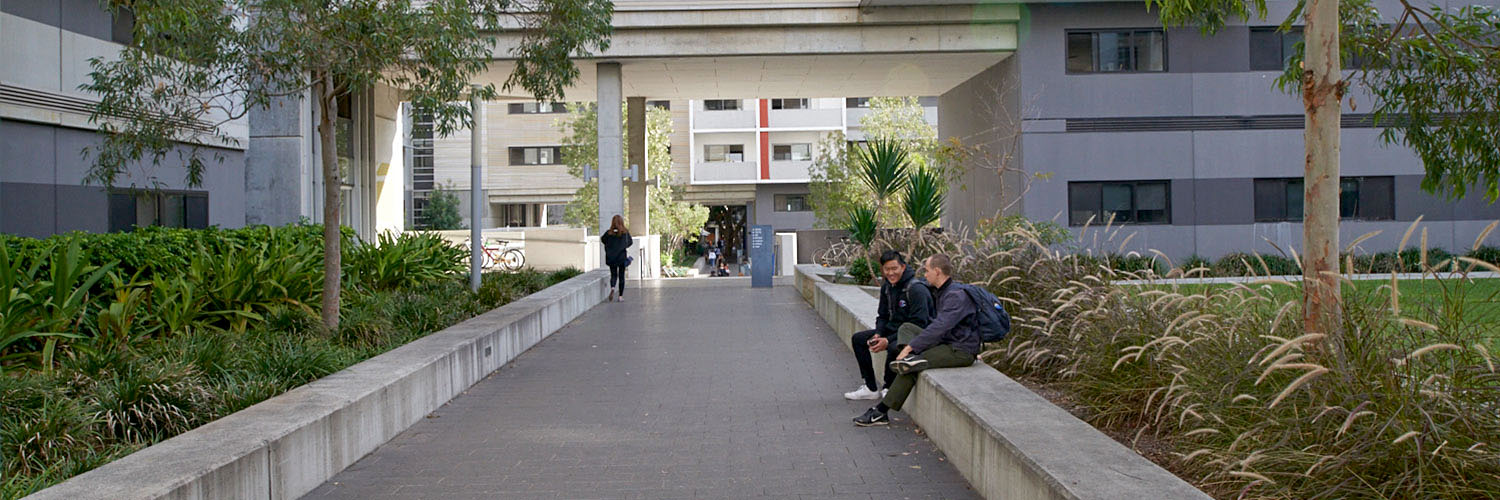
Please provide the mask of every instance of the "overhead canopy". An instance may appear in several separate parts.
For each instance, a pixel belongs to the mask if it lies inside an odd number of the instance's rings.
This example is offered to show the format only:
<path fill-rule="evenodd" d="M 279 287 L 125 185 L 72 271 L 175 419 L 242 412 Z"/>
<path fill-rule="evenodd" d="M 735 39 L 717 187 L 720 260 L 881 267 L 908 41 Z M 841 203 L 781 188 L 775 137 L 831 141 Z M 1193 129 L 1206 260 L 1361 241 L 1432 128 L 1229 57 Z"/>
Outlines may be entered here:
<path fill-rule="evenodd" d="M 582 73 L 565 98 L 573 102 L 595 99 L 595 62 L 621 62 L 624 95 L 658 99 L 750 98 L 939 95 L 1010 56 L 1016 49 L 1020 9 L 1018 5 L 958 5 L 861 8 L 857 1 L 817 2 L 678 2 L 617 0 L 610 47 L 606 52 L 576 61 Z M 515 67 L 511 58 L 522 37 L 518 31 L 495 32 L 494 61 L 478 83 L 502 84 Z M 517 89 L 510 97 L 523 99 L 528 96 Z"/>

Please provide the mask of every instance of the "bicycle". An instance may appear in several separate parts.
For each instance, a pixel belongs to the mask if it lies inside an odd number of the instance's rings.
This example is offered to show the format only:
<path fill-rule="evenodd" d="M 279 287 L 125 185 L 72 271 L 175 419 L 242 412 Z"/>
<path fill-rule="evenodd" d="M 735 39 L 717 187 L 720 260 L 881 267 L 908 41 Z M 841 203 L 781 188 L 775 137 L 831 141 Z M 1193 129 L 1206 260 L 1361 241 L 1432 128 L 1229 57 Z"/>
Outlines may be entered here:
<path fill-rule="evenodd" d="M 498 268 L 504 271 L 516 271 L 521 269 L 525 264 L 524 252 L 519 248 L 510 246 L 511 241 L 494 239 L 492 244 L 481 245 L 482 257 L 481 267 L 486 270 Z M 471 240 L 466 239 L 463 246 L 468 249 L 471 245 Z"/>

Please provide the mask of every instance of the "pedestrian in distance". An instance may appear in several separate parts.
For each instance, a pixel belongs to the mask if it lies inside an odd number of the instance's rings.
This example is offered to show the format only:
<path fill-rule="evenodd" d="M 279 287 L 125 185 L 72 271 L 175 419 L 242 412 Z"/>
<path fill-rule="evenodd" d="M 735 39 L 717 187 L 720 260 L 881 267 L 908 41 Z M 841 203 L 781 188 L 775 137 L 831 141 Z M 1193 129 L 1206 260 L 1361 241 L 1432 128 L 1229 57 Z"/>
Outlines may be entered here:
<path fill-rule="evenodd" d="M 924 329 L 909 324 L 900 326 L 897 333 L 898 343 L 907 344 L 889 367 L 898 374 L 881 402 L 853 420 L 857 426 L 888 425 L 888 411 L 900 410 L 915 385 L 918 373 L 929 369 L 970 366 L 976 359 L 982 346 L 981 336 L 975 325 L 976 304 L 962 284 L 951 278 L 954 271 L 949 257 L 944 254 L 937 254 L 928 258 L 923 267 L 927 285 L 933 293 L 937 313 Z"/>
<path fill-rule="evenodd" d="M 844 394 L 845 399 L 856 400 L 880 399 L 891 386 L 897 375 L 888 362 L 895 361 L 904 344 L 898 344 L 898 330 L 906 325 L 919 329 L 924 328 L 930 323 L 933 309 L 932 295 L 925 282 L 915 276 L 915 271 L 908 266 L 903 255 L 898 251 L 886 250 L 879 258 L 882 279 L 875 329 L 858 332 L 851 337 L 851 346 L 854 352 L 863 384 L 855 390 Z M 884 389 L 877 385 L 872 362 L 872 353 L 886 352 L 883 375 Z"/>
<path fill-rule="evenodd" d="M 605 262 L 610 270 L 610 301 L 624 301 L 626 270 L 631 262 L 626 249 L 632 245 L 633 241 L 622 216 L 617 214 L 612 217 L 610 229 L 599 238 L 605 249 Z"/>

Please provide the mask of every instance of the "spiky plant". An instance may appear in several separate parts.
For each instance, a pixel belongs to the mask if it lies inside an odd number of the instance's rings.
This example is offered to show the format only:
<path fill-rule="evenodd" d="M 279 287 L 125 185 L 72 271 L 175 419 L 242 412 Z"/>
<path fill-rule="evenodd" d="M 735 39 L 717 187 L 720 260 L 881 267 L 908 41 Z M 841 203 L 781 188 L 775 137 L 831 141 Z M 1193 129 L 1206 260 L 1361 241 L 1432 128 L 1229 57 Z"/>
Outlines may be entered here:
<path fill-rule="evenodd" d="M 876 237 L 878 229 L 876 211 L 869 207 L 860 206 L 848 211 L 846 229 L 850 232 L 851 238 L 862 246 L 867 254 Z M 871 275 L 874 275 L 873 265 L 868 258 L 864 259 L 868 268 L 870 267 Z"/>
<path fill-rule="evenodd" d="M 922 228 L 939 220 L 942 214 L 946 193 L 945 184 L 937 173 L 925 169 L 911 172 L 908 176 L 906 195 L 903 201 L 903 212 L 913 225 L 914 235 L 908 255 L 915 259 L 916 247 L 922 243 Z"/>
<path fill-rule="evenodd" d="M 889 138 L 872 138 L 865 146 L 856 150 L 856 157 L 858 168 L 857 176 L 870 190 L 874 197 L 875 204 L 873 213 L 876 217 L 876 226 L 872 233 L 872 243 L 878 234 L 878 215 L 885 212 L 886 207 L 893 198 L 906 189 L 910 169 L 909 152 L 900 142 Z M 867 260 L 874 261 L 872 253 L 877 250 L 865 243 Z"/>

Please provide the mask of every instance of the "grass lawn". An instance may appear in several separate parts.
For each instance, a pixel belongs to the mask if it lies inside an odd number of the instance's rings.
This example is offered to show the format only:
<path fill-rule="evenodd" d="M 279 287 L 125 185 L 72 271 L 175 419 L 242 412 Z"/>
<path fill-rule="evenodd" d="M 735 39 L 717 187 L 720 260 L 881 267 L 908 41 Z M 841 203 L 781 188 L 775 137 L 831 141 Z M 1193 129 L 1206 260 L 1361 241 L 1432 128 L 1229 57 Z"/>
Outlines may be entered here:
<path fill-rule="evenodd" d="M 1490 345 L 1500 350 L 1500 277 L 1469 280 L 1425 278 L 1414 280 L 1401 280 L 1396 284 L 1403 316 L 1438 324 L 1447 312 L 1456 313 L 1467 323 L 1489 331 Z M 1342 288 L 1344 300 L 1380 301 L 1387 304 L 1390 299 L 1390 280 L 1358 280 L 1351 285 L 1346 281 Z M 1276 284 L 1245 284 L 1252 287 L 1270 287 L 1273 296 L 1278 303 L 1290 300 L 1301 300 L 1300 282 L 1291 286 Z M 1228 283 L 1205 284 L 1148 285 L 1152 288 L 1168 290 L 1175 289 L 1178 293 L 1191 294 L 1213 289 L 1223 290 L 1236 286 Z"/>

